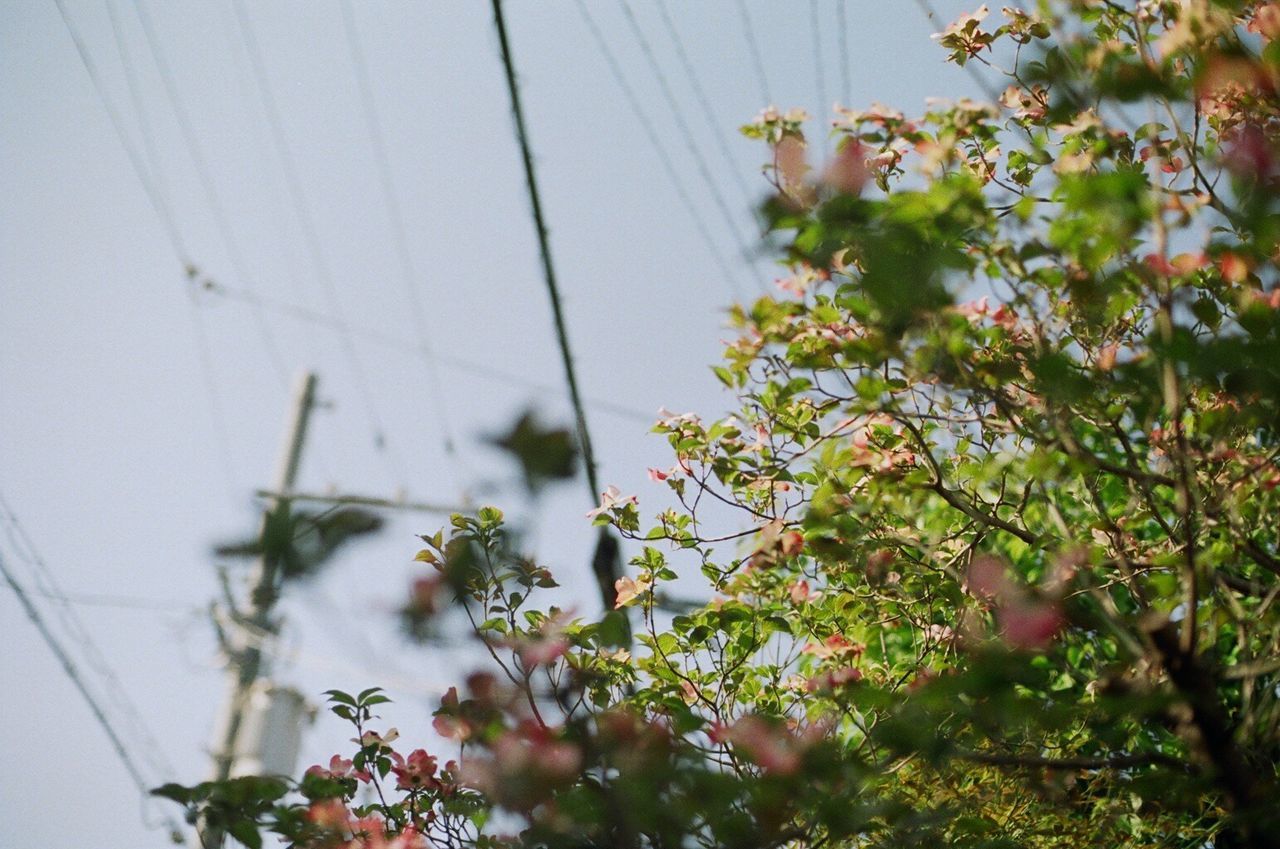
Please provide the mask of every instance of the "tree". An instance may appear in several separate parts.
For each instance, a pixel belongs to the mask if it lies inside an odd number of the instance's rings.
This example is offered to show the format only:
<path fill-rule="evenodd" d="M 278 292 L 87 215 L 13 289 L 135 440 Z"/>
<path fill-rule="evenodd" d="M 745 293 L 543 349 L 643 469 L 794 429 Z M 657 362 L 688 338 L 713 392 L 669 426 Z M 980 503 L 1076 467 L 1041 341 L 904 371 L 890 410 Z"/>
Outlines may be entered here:
<path fill-rule="evenodd" d="M 621 610 L 589 623 L 532 608 L 531 595 L 554 582 L 546 570 L 511 551 L 500 512 L 488 508 L 429 538 L 420 558 L 436 570 L 417 584 L 407 611 L 417 624 L 455 598 L 496 664 L 444 699 L 436 730 L 462 743 L 462 758 L 443 767 L 422 749 L 404 756 L 369 727 L 380 692 L 331 693 L 334 711 L 357 725 L 359 750 L 301 778 L 299 802 L 280 802 L 290 785 L 272 778 L 157 791 L 222 818 L 250 846 L 263 824 L 299 846 L 491 846 L 1280 846 L 1280 811 L 1274 803 L 1280 759 L 1280 464 L 1280 290 L 1277 286 L 1280 4 L 1074 1 L 990 17 L 985 6 L 936 36 L 953 61 L 975 70 L 994 101 L 937 103 L 916 120 L 883 106 L 837 114 L 838 155 L 822 172 L 807 165 L 803 113 L 767 110 L 744 131 L 770 147 L 768 220 L 787 269 L 782 295 L 733 310 L 740 333 L 715 374 L 739 396 L 739 412 L 714 422 L 680 414 L 657 424 L 676 454 L 670 470 L 650 470 L 675 498 L 648 526 L 636 499 L 610 489 L 595 515 L 644 545 L 617 597 L 643 621 L 632 649 Z M 673 583 L 699 571 L 715 598 L 674 615 L 664 609 Z"/>

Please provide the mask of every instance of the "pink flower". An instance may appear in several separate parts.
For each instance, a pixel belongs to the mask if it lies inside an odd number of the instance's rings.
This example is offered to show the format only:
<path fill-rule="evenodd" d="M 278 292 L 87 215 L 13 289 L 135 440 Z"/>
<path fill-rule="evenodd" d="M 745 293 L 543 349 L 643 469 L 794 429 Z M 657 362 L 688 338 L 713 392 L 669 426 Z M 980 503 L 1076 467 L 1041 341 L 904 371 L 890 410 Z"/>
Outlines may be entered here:
<path fill-rule="evenodd" d="M 582 756 L 578 747 L 571 743 L 559 741 L 550 741 L 534 745 L 540 771 L 546 776 L 554 780 L 568 780 L 574 778 L 582 763 Z"/>
<path fill-rule="evenodd" d="M 816 657 L 820 659 L 829 659 L 839 657 L 859 657 L 865 652 L 865 645 L 851 641 L 841 634 L 833 634 L 825 639 L 822 643 L 810 643 L 805 646 L 802 652 Z"/>
<path fill-rule="evenodd" d="M 810 168 L 806 160 L 806 145 L 803 140 L 792 135 L 787 135 L 782 138 L 775 147 L 775 161 L 785 185 L 794 187 L 801 186 Z"/>
<path fill-rule="evenodd" d="M 987 600 L 999 600 L 1007 597 L 1013 592 L 1014 586 L 1005 573 L 1005 562 L 999 558 L 989 555 L 980 555 L 974 557 L 969 567 L 967 581 L 969 592 L 976 597 Z"/>
<path fill-rule="evenodd" d="M 582 753 L 575 744 L 555 738 L 553 730 L 531 723 L 522 723 L 515 729 L 504 731 L 489 747 L 491 759 L 470 758 L 463 766 L 463 779 L 466 784 L 501 799 L 518 807 L 530 807 L 554 789 L 554 785 L 566 783 L 576 777 L 582 765 Z"/>
<path fill-rule="evenodd" d="M 346 778 L 353 778 L 366 783 L 371 780 L 370 774 L 365 770 L 354 769 L 352 761 L 335 754 L 330 760 L 328 768 L 317 765 L 313 765 L 306 770 L 306 774 L 323 778 L 339 780 Z"/>
<path fill-rule="evenodd" d="M 997 619 L 1002 639 L 1011 646 L 1021 649 L 1043 649 L 1051 643 L 1066 622 L 1057 603 L 1028 599 L 1020 599 L 997 610 Z"/>
<path fill-rule="evenodd" d="M 808 601 L 814 597 L 810 589 L 808 582 L 804 580 L 800 580 L 793 583 L 789 586 L 789 594 L 791 599 L 794 604 L 800 604 Z"/>
<path fill-rule="evenodd" d="M 354 738 L 350 741 L 358 744 L 362 747 L 367 747 L 376 745 L 381 748 L 389 748 L 388 744 L 398 739 L 399 733 L 397 729 L 393 727 L 383 734 L 371 730 L 363 732 L 360 738 Z"/>
<path fill-rule="evenodd" d="M 472 735 L 473 730 L 471 724 L 465 719 L 457 714 L 460 708 L 457 687 L 450 687 L 442 698 L 440 711 L 433 720 L 433 728 L 441 737 L 462 741 L 469 739 Z"/>
<path fill-rule="evenodd" d="M 633 600 L 647 592 L 651 585 L 651 580 L 642 578 L 635 580 L 625 576 L 615 581 L 615 590 L 616 594 L 615 609 L 623 607 Z"/>
<path fill-rule="evenodd" d="M 975 55 L 994 41 L 994 36 L 979 29 L 979 25 L 989 13 L 988 7 L 984 4 L 974 12 L 962 16 L 947 27 L 943 32 L 933 34 L 931 38 L 938 41 L 940 45 L 953 51 L 953 58 L 962 65 L 965 57 Z"/>
<path fill-rule="evenodd" d="M 989 7 L 984 4 L 973 12 L 964 14 L 947 26 L 943 32 L 933 34 L 931 38 L 938 41 L 948 35 L 970 32 L 989 15 Z"/>
<path fill-rule="evenodd" d="M 1276 39 L 1280 34 L 1280 3 L 1273 2 L 1259 6 L 1247 26 L 1248 31 L 1261 34 L 1268 41 Z"/>
<path fill-rule="evenodd" d="M 1006 304 L 1001 304 L 995 312 L 991 316 L 994 323 L 1008 331 L 1014 330 L 1017 326 L 1017 317 L 1013 310 Z"/>
<path fill-rule="evenodd" d="M 952 641 L 955 637 L 955 632 L 951 626 L 938 624 L 931 624 L 925 630 L 925 634 L 926 638 L 932 641 L 940 643 L 946 643 Z"/>
<path fill-rule="evenodd" d="M 1241 283 L 1248 277 L 1250 270 L 1247 260 L 1238 254 L 1227 252 L 1219 257 L 1219 268 L 1223 278 L 1232 283 Z"/>
<path fill-rule="evenodd" d="M 779 549 L 784 557 L 789 557 L 794 556 L 802 552 L 804 547 L 804 538 L 802 533 L 798 531 L 787 531 L 782 534 L 779 539 Z"/>
<path fill-rule="evenodd" d="M 868 576 L 874 580 L 879 580 L 890 566 L 895 562 L 896 558 L 894 552 L 890 549 L 879 549 L 868 556 L 866 562 L 866 569 Z"/>
<path fill-rule="evenodd" d="M 843 117 L 834 123 L 838 125 L 843 125 L 856 129 L 862 122 L 869 122 L 882 126 L 896 125 L 903 123 L 904 117 L 902 112 L 885 106 L 877 102 L 873 102 L 866 110 L 855 110 L 837 106 L 835 111 Z"/>
<path fill-rule="evenodd" d="M 827 692 L 835 690 L 847 684 L 861 680 L 863 676 L 861 670 L 851 666 L 846 666 L 818 674 L 807 679 L 805 683 L 806 690 L 811 693 L 818 692 Z"/>
<path fill-rule="evenodd" d="M 1046 90 L 1038 85 L 1033 86 L 1029 92 L 1015 85 L 1011 85 L 1000 95 L 999 102 L 1005 107 L 1013 111 L 1015 118 L 1020 119 L 1038 120 L 1045 115 L 1048 96 Z"/>
<path fill-rule="evenodd" d="M 621 505 L 638 503 L 638 499 L 633 495 L 624 497 L 616 486 L 609 485 L 603 494 L 600 506 L 586 513 L 586 518 L 594 518 L 608 512 Z"/>
<path fill-rule="evenodd" d="M 988 315 L 990 309 L 987 295 L 973 301 L 966 302 L 958 305 L 953 309 L 956 313 L 970 319 L 972 321 Z"/>
<path fill-rule="evenodd" d="M 747 716 L 734 723 L 727 733 L 727 739 L 740 749 L 754 762 L 766 771 L 780 775 L 792 775 L 800 768 L 803 752 L 802 743 L 781 727 L 774 725 L 759 717 Z"/>
<path fill-rule="evenodd" d="M 390 755 L 393 762 L 392 771 L 397 776 L 397 788 L 404 790 L 422 789 L 435 786 L 438 782 L 434 778 L 437 767 L 437 759 L 421 749 L 416 749 L 405 758 L 394 752 Z"/>
<path fill-rule="evenodd" d="M 1032 650 L 1046 648 L 1066 623 L 1059 602 L 1034 596 L 1025 588 L 1015 583 L 1007 574 L 1004 561 L 992 555 L 981 555 L 974 558 L 969 568 L 968 585 L 970 593 L 993 604 L 1000 638 L 1012 648 Z"/>
<path fill-rule="evenodd" d="M 1228 169 L 1239 177 L 1255 180 L 1265 180 L 1272 176 L 1276 163 L 1274 152 L 1265 134 L 1257 127 L 1249 126 L 1240 128 L 1223 138 L 1225 152 L 1224 163 Z"/>
<path fill-rule="evenodd" d="M 688 469 L 684 461 L 680 461 L 668 469 L 648 468 L 648 477 L 653 481 L 658 482 L 662 482 L 672 478 L 677 478 L 683 473 L 687 473 Z"/>
<path fill-rule="evenodd" d="M 445 587 L 445 577 L 441 574 L 436 574 L 415 579 L 411 585 L 410 596 L 407 608 L 408 613 L 417 616 L 428 616 L 438 611 L 440 607 L 439 599 L 441 592 Z"/>
<path fill-rule="evenodd" d="M 411 825 L 406 827 L 403 831 L 389 842 L 385 844 L 385 849 L 428 849 L 430 843 Z M 370 845 L 370 849 L 376 848 Z"/>
<path fill-rule="evenodd" d="M 570 645 L 568 640 L 560 635 L 524 643 L 519 649 L 519 656 L 526 666 L 536 666 L 549 665 L 566 653 Z"/>
<path fill-rule="evenodd" d="M 823 181 L 827 186 L 842 194 L 859 195 L 870 177 L 866 162 L 866 151 L 862 144 L 854 138 L 841 145 L 835 157 L 827 168 Z"/>
<path fill-rule="evenodd" d="M 678 425 L 696 425 L 700 424 L 700 419 L 696 414 L 692 413 L 676 414 L 664 407 L 660 407 L 658 411 L 658 424 L 667 427 L 674 427 Z"/>
<path fill-rule="evenodd" d="M 349 826 L 351 814 L 341 799 L 334 798 L 313 802 L 308 809 L 306 815 L 307 819 L 323 829 L 338 831 L 346 830 Z"/>

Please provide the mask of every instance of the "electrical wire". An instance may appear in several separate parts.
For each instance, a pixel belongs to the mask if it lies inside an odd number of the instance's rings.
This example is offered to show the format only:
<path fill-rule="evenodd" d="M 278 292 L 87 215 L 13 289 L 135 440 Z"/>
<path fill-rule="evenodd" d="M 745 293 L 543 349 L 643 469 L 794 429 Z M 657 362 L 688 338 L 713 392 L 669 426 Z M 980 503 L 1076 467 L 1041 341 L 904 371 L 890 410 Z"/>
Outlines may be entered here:
<path fill-rule="evenodd" d="M 444 452 L 457 485 L 462 480 L 456 448 L 456 441 L 448 412 L 443 385 L 430 339 L 430 327 L 424 303 L 418 289 L 420 277 L 410 249 L 403 213 L 393 182 L 389 154 L 377 109 L 368 64 L 360 42 L 355 18 L 350 0 L 342 0 L 340 6 L 365 119 L 374 151 L 382 197 L 387 211 L 399 264 L 401 281 L 407 294 L 412 319 L 419 337 L 432 404 L 442 428 Z"/>
<path fill-rule="evenodd" d="M 421 347 L 412 341 L 400 338 L 381 330 L 352 324 L 319 311 L 273 298 L 268 298 L 211 281 L 205 281 L 204 292 L 231 301 L 257 304 L 263 309 L 299 322 L 326 329 L 332 332 L 344 333 L 388 348 L 422 356 Z M 565 387 L 528 379 L 499 368 L 444 354 L 437 354 L 437 359 L 441 365 L 518 388 L 535 390 L 546 395 L 567 397 L 568 393 Z M 584 402 L 588 407 L 622 418 L 649 424 L 655 422 L 655 416 L 630 406 L 598 396 L 583 395 Z"/>
<path fill-rule="evenodd" d="M 215 365 L 204 317 L 195 296 L 195 290 L 187 286 L 188 302 L 203 385 L 208 398 L 220 465 L 229 499 L 238 502 L 236 466 L 227 425 L 227 418 L 221 392 L 218 388 Z M 138 123 L 149 167 L 149 178 L 167 208 L 172 209 L 172 200 L 165 181 L 155 137 L 136 69 L 123 32 L 123 26 L 115 0 L 107 0 L 106 5 L 117 49 Z"/>
<path fill-rule="evenodd" d="M 197 301 L 196 290 L 188 289 L 190 314 L 201 376 L 205 392 L 210 404 L 211 419 L 214 425 L 214 434 L 217 452 L 220 458 L 224 481 L 230 501 L 237 504 L 240 500 L 238 481 L 240 480 L 227 424 L 227 417 L 222 394 L 218 386 L 210 338 L 201 306 Z"/>
<path fill-rule="evenodd" d="M 324 252 L 312 210 L 306 196 L 269 82 L 262 53 L 248 17 L 243 0 L 234 0 L 233 4 L 241 36 L 248 54 L 253 75 L 266 112 L 268 125 L 285 180 L 314 268 L 332 312 L 337 314 L 342 312 L 335 283 Z M 375 447 L 383 458 L 392 480 L 402 484 L 401 476 L 406 465 L 389 441 L 361 358 L 351 337 L 341 333 L 339 341 L 362 400 Z"/>
<path fill-rule="evenodd" d="M 833 105 L 827 100 L 826 87 L 826 72 L 824 56 L 822 48 L 822 28 L 820 23 L 819 0 L 810 0 L 810 20 L 812 36 L 812 47 L 815 64 L 815 79 L 819 113 L 820 120 L 827 121 L 830 117 L 830 111 Z"/>
<path fill-rule="evenodd" d="M 0 520 L 3 524 L 5 534 L 18 558 L 30 570 L 38 592 L 58 602 L 53 608 L 67 636 L 77 643 L 84 659 L 99 677 L 105 688 L 106 695 L 126 718 L 150 765 L 158 774 L 169 775 L 175 774 L 173 768 L 113 669 L 103 656 L 83 622 L 65 600 L 66 594 L 9 504 L 0 493 Z"/>
<path fill-rule="evenodd" d="M 743 197 L 744 203 L 751 208 L 758 202 L 748 187 L 740 169 L 725 140 L 725 133 L 729 128 L 721 121 L 713 104 L 702 85 L 679 32 L 671 16 L 665 0 L 657 0 L 657 7 L 665 28 L 672 42 L 686 78 L 699 106 L 699 111 L 705 118 L 718 150 Z"/>
<path fill-rule="evenodd" d="M 753 66 L 759 82 L 765 105 L 770 105 L 772 101 L 765 67 L 750 15 L 744 0 L 737 0 L 737 6 Z"/>
<path fill-rule="evenodd" d="M 706 160 L 696 142 L 692 131 L 675 96 L 665 73 L 627 0 L 619 0 L 625 19 L 649 67 L 657 82 L 681 137 L 690 156 L 728 230 L 737 243 L 743 256 L 750 256 L 752 249 L 742 239 L 740 230 L 716 181 L 712 176 Z M 759 277 L 758 282 L 762 290 L 767 291 L 767 282 Z"/>
<path fill-rule="evenodd" d="M 107 735 L 112 747 L 144 800 L 150 800 L 151 784 L 143 775 L 139 766 L 132 757 L 121 736 L 97 699 L 90 690 L 75 663 L 50 629 L 40 613 L 10 570 L 2 553 L 0 553 L 0 571 L 26 613 L 58 660 L 66 674 L 87 704 L 95 719 Z M 166 824 L 174 838 L 183 836 L 183 829 L 172 816 L 165 816 Z"/>
<path fill-rule="evenodd" d="M 575 419 L 577 434 L 583 456 L 590 496 L 593 504 L 599 492 L 597 465 L 578 382 L 550 249 L 548 231 L 545 221 L 519 91 L 501 0 L 492 0 L 492 7 L 509 96 L 517 140 L 521 155 L 535 232 L 537 238 L 544 280 L 552 310 L 555 332 Z"/>
<path fill-rule="evenodd" d="M 732 270 L 711 233 L 701 213 L 689 194 L 675 167 L 672 157 L 655 132 L 653 125 L 602 32 L 590 13 L 584 0 L 576 0 L 577 7 L 611 74 L 621 91 L 643 134 L 655 152 L 679 200 L 686 210 L 694 227 L 721 273 L 735 300 L 743 301 L 743 295 L 736 272 Z"/>
<path fill-rule="evenodd" d="M 82 624 L 70 609 L 67 599 L 5 498 L 0 493 L 0 511 L 10 543 L 20 560 L 29 566 L 37 581 L 39 593 L 59 602 L 56 608 L 68 634 L 79 643 L 83 654 L 105 685 L 108 698 L 124 713 L 137 748 L 141 749 L 151 769 L 163 779 L 174 775 L 174 770 L 112 670 L 106 663 Z M 26 612 L 103 729 L 145 802 L 150 800 L 151 783 L 146 779 L 140 766 L 124 743 L 125 735 L 109 717 L 107 707 L 92 691 L 79 667 L 10 568 L 0 551 L 0 571 Z M 173 817 L 165 816 L 171 835 L 180 838 L 184 832 Z"/>
<path fill-rule="evenodd" d="M 199 270 L 190 257 L 162 183 L 158 168 L 158 157 L 132 64 L 120 30 L 120 23 L 113 7 L 108 3 L 108 10 L 129 89 L 139 112 L 140 126 L 150 163 L 149 167 L 128 134 L 123 117 L 111 98 L 84 41 L 69 14 L 62 0 L 55 0 L 57 8 L 102 106 L 108 117 L 149 202 L 157 216 L 188 282 L 194 282 L 199 275 Z M 222 447 L 223 471 L 229 482 L 234 479 L 226 421 L 215 391 L 210 397 L 210 407 L 213 426 Z M 206 347 L 198 351 L 206 389 L 216 385 L 212 375 L 211 357 Z M 206 341 L 198 340 L 198 344 L 207 345 Z M 192 317 L 198 323 L 199 315 Z"/>
<path fill-rule="evenodd" d="M 148 178 L 166 207 L 172 211 L 172 202 L 163 177 L 158 150 L 146 107 L 136 69 L 123 32 L 122 22 L 118 13 L 115 0 L 106 0 L 106 7 L 116 47 L 124 74 L 127 89 L 135 111 L 138 116 L 138 125 L 149 170 Z"/>
<path fill-rule="evenodd" d="M 204 386 L 209 402 L 224 482 L 231 500 L 237 500 L 235 461 L 226 423 L 227 419 L 215 375 L 215 367 L 205 323 L 193 290 L 188 286 L 188 303 L 193 324 L 198 358 Z M 130 97 L 135 111 L 149 169 L 148 179 L 167 209 L 173 210 L 172 199 L 166 184 L 155 139 L 155 134 L 141 89 L 140 81 L 124 36 L 123 23 L 118 13 L 116 0 L 106 0 L 107 11 Z"/>
<path fill-rule="evenodd" d="M 149 172 L 142 158 L 127 132 L 122 116 L 109 95 L 87 47 L 67 10 L 64 0 L 54 0 L 64 24 L 101 103 L 138 178 L 146 195 L 158 218 L 175 253 L 189 278 L 194 278 L 198 273 L 180 233 L 172 211 L 149 177 Z"/>
<path fill-rule="evenodd" d="M 91 593 L 56 593 L 25 587 L 26 593 L 31 596 L 54 600 L 70 605 L 125 610 L 146 610 L 158 612 L 191 614 L 202 613 L 205 608 L 176 599 L 164 599 L 135 596 Z"/>
<path fill-rule="evenodd" d="M 851 71 L 852 65 L 849 42 L 849 32 L 845 0 L 836 0 L 837 27 L 839 35 L 839 39 L 841 59 L 840 66 L 842 86 L 841 96 L 842 104 L 847 107 L 851 104 L 852 90 Z"/>
<path fill-rule="evenodd" d="M 203 192 L 233 272 L 243 286 L 255 288 L 254 278 L 248 271 L 247 263 L 216 184 L 211 175 L 207 159 L 194 126 L 191 115 L 178 89 L 171 65 L 156 32 L 145 0 L 135 0 L 133 7 L 138 18 L 152 59 L 158 71 L 160 79 Z M 253 318 L 263 345 L 281 386 L 288 386 L 289 372 L 273 331 L 263 314 L 255 310 Z"/>
<path fill-rule="evenodd" d="M 553 313 L 557 340 L 560 350 L 591 495 L 591 503 L 595 503 L 596 495 L 600 490 L 597 475 L 597 466 L 588 428 L 585 411 L 579 391 L 550 250 L 548 234 L 543 214 L 530 145 L 501 0 L 492 0 L 493 14 L 511 106 L 514 126 L 525 175 L 533 221 L 539 246 L 545 282 Z M 604 609 L 609 612 L 615 610 L 617 597 L 616 586 L 623 576 L 619 543 L 607 526 L 601 526 L 591 563 Z M 625 610 L 621 615 L 623 623 L 628 622 Z"/>

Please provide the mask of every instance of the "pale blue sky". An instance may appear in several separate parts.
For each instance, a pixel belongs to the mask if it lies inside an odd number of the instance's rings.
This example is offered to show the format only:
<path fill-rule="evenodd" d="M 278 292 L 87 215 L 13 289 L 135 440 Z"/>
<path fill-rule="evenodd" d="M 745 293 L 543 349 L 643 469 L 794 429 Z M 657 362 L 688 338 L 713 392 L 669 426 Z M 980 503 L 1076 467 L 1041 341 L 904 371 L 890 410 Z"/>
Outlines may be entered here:
<path fill-rule="evenodd" d="M 209 293 L 193 293 L 52 0 L 7 0 L 0 40 L 0 490 L 177 773 L 187 783 L 206 778 L 213 721 L 227 690 L 204 609 L 217 592 L 210 544 L 253 530 L 252 490 L 271 482 L 293 373 L 315 367 L 328 408 L 317 413 L 301 472 L 304 486 L 450 502 L 509 472 L 475 437 L 500 428 L 532 401 L 551 419 L 569 419 L 487 1 L 352 4 L 434 351 L 446 392 L 435 398 L 414 349 L 421 344 L 393 239 L 340 7 L 335 1 L 245 3 L 333 290 L 326 290 L 286 182 L 231 0 L 145 3 L 232 231 L 233 247 L 223 239 L 131 0 L 66 0 L 66 8 L 137 151 L 172 210 L 172 220 L 192 260 L 218 284 L 335 316 L 353 328 L 349 335 Z M 733 293 L 602 57 L 575 2 L 510 2 L 507 14 L 584 393 L 611 404 L 587 408 L 605 482 L 657 500 L 644 468 L 670 464 L 664 441 L 646 433 L 658 406 L 717 415 L 731 404 L 709 371 L 726 337 L 722 312 Z M 737 2 L 666 2 L 733 161 L 726 163 L 653 0 L 631 2 L 732 218 L 730 231 L 617 1 L 587 3 L 718 249 L 750 295 L 774 272 L 767 260 L 752 265 L 739 246 L 756 244 L 748 202 L 763 195 L 763 149 L 735 133 L 766 101 L 822 113 L 810 2 L 747 2 L 766 80 L 752 63 Z M 0 592 L 0 752 L 0 845 L 20 847 L 161 847 L 164 832 L 145 828 L 138 795 L 86 707 L 6 586 Z M 399 702 L 386 715 L 407 737 L 428 735 L 430 697 L 453 680 L 458 660 L 403 646 L 389 612 L 403 593 L 418 533 L 436 529 L 438 517 L 397 517 L 377 540 L 350 550 L 317 585 L 288 599 L 278 678 L 314 696 L 326 688 L 386 685 Z M 937 3 L 943 22 L 932 25 L 916 3 L 846 0 L 847 32 L 840 33 L 834 0 L 817 2 L 825 98 L 862 106 L 875 99 L 918 111 L 926 95 L 971 95 L 972 85 L 927 39 L 966 4 Z M 561 487 L 538 511 L 535 552 L 569 585 L 564 599 L 590 612 L 588 499 L 582 484 Z M 326 758 L 350 735 L 324 719 L 307 734 L 303 764 Z M 29 587 L 36 582 L 13 537 L 0 534 L 0 554 Z M 459 443 L 459 463 L 444 461 L 440 405 Z M 89 604 L 102 595 L 160 602 L 155 608 Z M 62 628 L 57 601 L 34 597 L 56 628 Z M 376 451 L 369 421 L 382 421 L 389 448 Z M 500 505 L 522 512 L 505 490 Z"/>

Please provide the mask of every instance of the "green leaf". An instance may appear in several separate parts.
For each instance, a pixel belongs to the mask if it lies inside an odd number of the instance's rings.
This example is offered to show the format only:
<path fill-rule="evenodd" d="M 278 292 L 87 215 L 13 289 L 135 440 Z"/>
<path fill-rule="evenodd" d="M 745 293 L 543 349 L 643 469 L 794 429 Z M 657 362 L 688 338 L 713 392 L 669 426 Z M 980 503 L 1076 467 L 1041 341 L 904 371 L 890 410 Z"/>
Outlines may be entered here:
<path fill-rule="evenodd" d="M 252 820 L 240 818 L 229 822 L 227 830 L 229 834 L 242 844 L 250 849 L 261 849 L 263 841 L 257 824 Z"/>
<path fill-rule="evenodd" d="M 334 689 L 325 691 L 324 695 L 328 696 L 329 701 L 349 705 L 353 707 L 357 706 L 357 700 L 349 694 L 339 690 Z"/>

